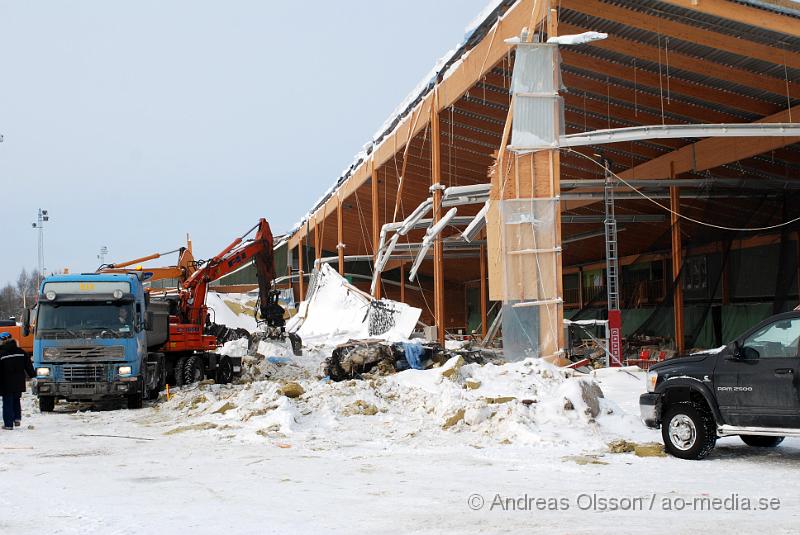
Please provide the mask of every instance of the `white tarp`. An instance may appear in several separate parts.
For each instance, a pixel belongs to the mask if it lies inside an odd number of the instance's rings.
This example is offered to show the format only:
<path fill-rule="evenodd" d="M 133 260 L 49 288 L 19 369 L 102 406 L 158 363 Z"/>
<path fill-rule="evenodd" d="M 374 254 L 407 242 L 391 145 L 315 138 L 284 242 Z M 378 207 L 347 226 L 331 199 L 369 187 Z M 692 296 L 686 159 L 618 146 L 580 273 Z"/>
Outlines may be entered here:
<path fill-rule="evenodd" d="M 381 339 L 393 341 L 409 339 L 421 314 L 421 310 L 389 299 L 376 300 L 349 283 L 327 264 L 323 264 L 316 274 L 316 281 L 313 290 L 301 304 L 298 313 L 287 323 L 287 331 L 299 334 L 304 344 L 339 344 L 351 339 Z"/>

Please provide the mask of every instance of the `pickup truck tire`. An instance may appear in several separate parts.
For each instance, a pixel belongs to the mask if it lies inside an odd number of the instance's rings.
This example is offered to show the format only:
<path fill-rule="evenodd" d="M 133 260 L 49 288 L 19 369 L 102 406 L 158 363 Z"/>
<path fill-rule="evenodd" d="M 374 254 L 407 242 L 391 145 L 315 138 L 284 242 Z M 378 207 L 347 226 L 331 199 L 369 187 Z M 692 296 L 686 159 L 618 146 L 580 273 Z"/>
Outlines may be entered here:
<path fill-rule="evenodd" d="M 55 402 L 55 397 L 49 396 L 39 396 L 38 401 L 39 399 L 39 404 L 40 412 L 51 412 L 54 410 Z"/>
<path fill-rule="evenodd" d="M 751 447 L 770 448 L 778 446 L 785 438 L 781 436 L 747 435 L 740 435 L 740 437 L 744 443 Z"/>
<path fill-rule="evenodd" d="M 202 356 L 195 354 L 186 359 L 183 370 L 183 384 L 188 385 L 203 380 L 204 376 L 204 365 Z"/>
<path fill-rule="evenodd" d="M 699 403 L 693 402 L 679 402 L 666 407 L 662 424 L 662 435 L 666 452 L 675 457 L 691 460 L 700 460 L 707 456 L 715 446 L 716 440 L 716 426 L 713 415 L 706 407 Z"/>
<path fill-rule="evenodd" d="M 127 409 L 141 409 L 143 405 L 143 399 L 141 393 L 135 393 L 127 395 Z"/>

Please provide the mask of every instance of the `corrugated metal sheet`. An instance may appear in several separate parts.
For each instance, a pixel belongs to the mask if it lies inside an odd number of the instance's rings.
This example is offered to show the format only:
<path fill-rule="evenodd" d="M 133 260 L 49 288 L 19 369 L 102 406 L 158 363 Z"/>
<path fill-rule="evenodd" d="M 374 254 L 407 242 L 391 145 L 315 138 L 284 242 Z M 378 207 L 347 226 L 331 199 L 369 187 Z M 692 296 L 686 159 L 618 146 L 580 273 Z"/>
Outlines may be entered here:
<path fill-rule="evenodd" d="M 771 46 L 793 50 L 800 48 L 800 39 L 781 33 L 702 13 L 654 0 L 614 0 L 607 3 L 629 9 L 658 16 L 662 18 L 702 28 Z"/>
<path fill-rule="evenodd" d="M 782 0 L 777 1 L 773 0 L 731 0 L 737 3 L 759 8 L 764 10 L 800 18 L 800 3 L 792 0 Z"/>
<path fill-rule="evenodd" d="M 654 30 L 650 31 L 626 26 L 624 22 L 612 21 L 584 14 L 577 11 L 563 9 L 560 18 L 563 22 L 582 26 L 597 31 L 605 32 L 622 38 L 656 47 L 667 48 L 671 51 L 681 53 L 708 61 L 739 68 L 782 79 L 787 75 L 790 80 L 800 80 L 800 69 L 786 68 L 780 61 L 780 49 L 776 49 L 776 63 L 771 63 L 747 57 L 746 52 L 746 42 L 743 43 L 742 55 L 732 53 L 677 39 L 673 37 L 668 39 Z M 797 43 L 794 48 L 788 47 L 785 49 L 795 51 L 800 50 L 800 39 L 795 39 Z M 709 28 L 716 32 L 718 28 Z M 683 19 L 679 22 L 688 22 Z M 775 43 L 764 43 L 771 45 Z"/>

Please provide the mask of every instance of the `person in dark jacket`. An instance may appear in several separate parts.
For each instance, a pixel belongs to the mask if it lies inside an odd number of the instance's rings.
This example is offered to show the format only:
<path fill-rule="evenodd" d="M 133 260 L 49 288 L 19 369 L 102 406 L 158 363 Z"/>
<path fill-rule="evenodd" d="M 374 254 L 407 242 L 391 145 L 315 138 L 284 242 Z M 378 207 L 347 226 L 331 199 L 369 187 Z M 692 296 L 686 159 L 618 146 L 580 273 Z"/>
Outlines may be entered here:
<path fill-rule="evenodd" d="M 19 349 L 15 340 L 6 332 L 0 332 L 0 394 L 3 400 L 3 430 L 13 430 L 15 426 L 21 426 L 21 393 L 26 390 L 26 375 L 32 379 L 35 374 L 31 361 L 23 351 Z"/>

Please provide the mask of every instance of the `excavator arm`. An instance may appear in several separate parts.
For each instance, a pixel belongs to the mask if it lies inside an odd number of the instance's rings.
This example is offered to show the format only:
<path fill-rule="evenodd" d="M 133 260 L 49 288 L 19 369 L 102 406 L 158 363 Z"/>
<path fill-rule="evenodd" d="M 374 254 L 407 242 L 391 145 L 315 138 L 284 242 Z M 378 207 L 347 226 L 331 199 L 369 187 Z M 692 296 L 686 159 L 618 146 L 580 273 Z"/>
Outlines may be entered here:
<path fill-rule="evenodd" d="M 162 253 L 157 253 L 131 260 L 104 265 L 97 269 L 96 273 L 119 273 L 140 272 L 146 273 L 145 280 L 151 282 L 168 279 L 177 279 L 179 286 L 183 284 L 197 269 L 195 260 L 192 253 L 192 249 L 191 240 L 187 238 L 187 247 L 183 247 L 170 251 Z M 179 253 L 178 265 L 162 267 L 143 267 L 141 264 L 175 252 Z"/>
<path fill-rule="evenodd" d="M 255 262 L 259 291 L 259 304 L 261 316 L 266 318 L 272 281 L 275 275 L 273 252 L 273 238 L 268 222 L 262 218 L 257 225 L 235 240 L 191 275 L 183 284 L 180 306 L 187 323 L 201 325 L 205 322 L 206 314 L 205 300 L 209 284 L 231 273 L 251 261 Z M 254 230 L 256 231 L 253 239 L 244 239 Z"/>

